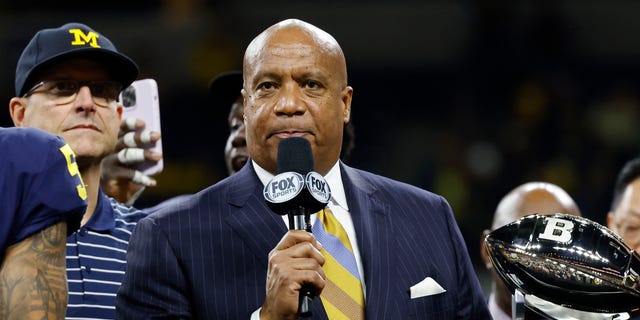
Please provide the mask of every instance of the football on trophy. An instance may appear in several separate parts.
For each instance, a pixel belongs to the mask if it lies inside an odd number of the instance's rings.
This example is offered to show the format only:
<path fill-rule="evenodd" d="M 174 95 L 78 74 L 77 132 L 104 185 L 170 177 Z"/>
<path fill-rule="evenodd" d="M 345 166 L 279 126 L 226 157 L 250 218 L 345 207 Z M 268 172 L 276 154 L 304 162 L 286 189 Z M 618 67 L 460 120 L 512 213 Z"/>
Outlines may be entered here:
<path fill-rule="evenodd" d="M 562 306 L 579 310 L 594 312 L 625 312 L 640 307 L 640 290 L 639 286 L 640 256 L 626 245 L 620 237 L 602 225 L 585 218 L 565 214 L 543 215 L 534 214 L 522 218 L 493 231 L 485 239 L 485 247 L 498 274 L 512 293 L 517 289 L 525 294 L 530 294 Z"/>

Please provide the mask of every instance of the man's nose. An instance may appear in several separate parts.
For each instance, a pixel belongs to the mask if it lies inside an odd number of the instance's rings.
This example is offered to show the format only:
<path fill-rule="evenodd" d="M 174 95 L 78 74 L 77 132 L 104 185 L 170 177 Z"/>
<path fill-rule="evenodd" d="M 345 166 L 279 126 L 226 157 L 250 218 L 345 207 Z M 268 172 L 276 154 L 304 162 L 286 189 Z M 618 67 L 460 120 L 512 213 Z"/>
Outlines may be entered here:
<path fill-rule="evenodd" d="M 77 94 L 76 98 L 74 102 L 79 111 L 95 111 L 95 106 L 90 88 L 87 86 L 82 86 L 79 90 Z"/>
<path fill-rule="evenodd" d="M 274 109 L 274 112 L 278 115 L 287 115 L 285 116 L 301 115 L 305 113 L 307 109 L 303 98 L 302 97 L 303 93 L 302 93 L 300 88 L 296 85 L 290 85 L 282 87 L 280 94 L 280 96 Z"/>
<path fill-rule="evenodd" d="M 245 128 L 243 124 L 234 134 L 234 136 L 232 140 L 232 146 L 235 148 L 243 147 L 246 146 L 246 141 Z"/>

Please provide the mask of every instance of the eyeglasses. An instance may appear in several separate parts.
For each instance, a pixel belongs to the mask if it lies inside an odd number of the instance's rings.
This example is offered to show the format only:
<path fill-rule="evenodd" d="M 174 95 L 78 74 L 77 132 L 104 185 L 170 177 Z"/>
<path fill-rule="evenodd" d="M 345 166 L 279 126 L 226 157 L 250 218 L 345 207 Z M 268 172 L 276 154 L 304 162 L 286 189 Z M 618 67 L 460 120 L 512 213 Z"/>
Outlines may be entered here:
<path fill-rule="evenodd" d="M 120 83 L 115 81 L 87 81 L 65 80 L 46 80 L 36 84 L 22 96 L 27 97 L 33 94 L 40 93 L 45 93 L 58 105 L 67 104 L 74 101 L 81 87 L 88 86 L 94 103 L 98 105 L 108 107 L 117 99 L 122 87 Z M 41 88 L 43 88 L 39 91 L 35 91 Z"/>

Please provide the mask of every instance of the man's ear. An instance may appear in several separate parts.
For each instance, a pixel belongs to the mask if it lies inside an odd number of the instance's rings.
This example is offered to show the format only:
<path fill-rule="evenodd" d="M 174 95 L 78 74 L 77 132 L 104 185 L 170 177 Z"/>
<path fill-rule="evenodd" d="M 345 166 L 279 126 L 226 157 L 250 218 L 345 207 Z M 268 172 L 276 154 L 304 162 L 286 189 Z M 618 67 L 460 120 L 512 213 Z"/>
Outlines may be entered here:
<path fill-rule="evenodd" d="M 243 113 L 242 118 L 243 116 L 243 122 L 246 122 L 246 114 L 248 101 L 250 97 L 248 95 L 247 91 L 243 88 L 241 91 L 242 101 Z"/>
<path fill-rule="evenodd" d="M 27 103 L 26 98 L 15 97 L 10 100 L 9 107 L 10 115 L 13 121 L 15 127 L 25 127 L 24 121 Z"/>
<path fill-rule="evenodd" d="M 342 91 L 343 113 L 343 123 L 345 124 L 349 123 L 350 119 L 351 102 L 352 100 L 353 91 L 352 87 L 348 86 Z"/>
<path fill-rule="evenodd" d="M 480 252 L 481 258 L 485 266 L 488 270 L 492 270 L 492 264 L 488 255 L 488 253 L 485 247 L 485 240 L 486 236 L 490 233 L 490 230 L 486 229 L 485 229 L 482 234 L 481 238 L 480 239 Z"/>

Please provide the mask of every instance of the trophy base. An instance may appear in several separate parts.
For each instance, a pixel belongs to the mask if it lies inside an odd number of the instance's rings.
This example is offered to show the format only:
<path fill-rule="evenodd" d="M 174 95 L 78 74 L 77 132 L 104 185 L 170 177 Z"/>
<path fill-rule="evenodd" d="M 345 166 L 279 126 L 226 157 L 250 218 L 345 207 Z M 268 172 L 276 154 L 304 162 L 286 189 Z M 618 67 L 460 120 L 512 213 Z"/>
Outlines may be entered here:
<path fill-rule="evenodd" d="M 541 299 L 534 295 L 526 295 L 517 288 L 512 296 L 512 319 L 517 320 L 533 320 L 544 319 L 567 320 L 617 320 L 640 319 L 640 309 L 628 312 L 616 313 L 603 313 L 589 312 L 566 307 Z"/>

